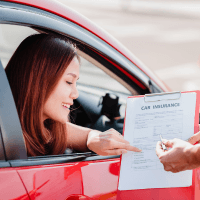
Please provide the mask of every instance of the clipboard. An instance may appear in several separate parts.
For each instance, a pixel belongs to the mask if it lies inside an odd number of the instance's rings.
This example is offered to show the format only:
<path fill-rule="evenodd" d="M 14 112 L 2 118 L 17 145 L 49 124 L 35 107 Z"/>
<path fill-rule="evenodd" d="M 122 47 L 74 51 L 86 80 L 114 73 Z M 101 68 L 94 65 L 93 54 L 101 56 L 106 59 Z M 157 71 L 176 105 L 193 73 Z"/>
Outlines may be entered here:
<path fill-rule="evenodd" d="M 157 188 L 138 189 L 128 190 L 119 190 L 119 184 L 120 174 L 118 180 L 117 200 L 127 200 L 131 199 L 138 200 L 144 199 L 151 200 L 149 199 L 156 200 L 167 200 L 171 199 L 180 200 L 199 200 L 200 198 L 200 168 L 199 168 L 192 170 L 192 183 L 190 186 L 186 187 L 179 187 Z M 199 113 L 200 95 L 200 91 L 191 91 L 187 92 L 182 92 L 162 93 L 150 94 L 138 96 L 131 96 L 127 99 L 143 98 L 145 103 L 149 104 L 149 102 L 160 103 L 167 100 L 167 101 L 179 99 L 181 98 L 183 94 L 188 93 L 195 93 L 196 95 L 195 106 L 194 127 L 194 133 L 198 132 L 199 130 Z M 126 128 L 127 109 L 126 110 L 125 119 L 124 121 L 123 136 Z M 123 154 L 120 158 L 120 162 L 121 164 Z M 121 167 L 120 165 L 120 169 L 121 171 Z M 135 177 L 130 177 L 133 178 Z"/>

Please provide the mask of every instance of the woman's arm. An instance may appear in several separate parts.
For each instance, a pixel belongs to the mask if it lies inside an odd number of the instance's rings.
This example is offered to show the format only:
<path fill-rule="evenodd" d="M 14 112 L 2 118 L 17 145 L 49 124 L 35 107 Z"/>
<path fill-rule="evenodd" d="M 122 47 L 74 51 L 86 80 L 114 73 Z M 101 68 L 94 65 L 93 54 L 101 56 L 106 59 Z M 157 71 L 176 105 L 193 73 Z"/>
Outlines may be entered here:
<path fill-rule="evenodd" d="M 87 141 L 88 135 L 91 130 L 92 129 L 87 128 L 72 124 L 73 123 L 68 122 L 66 123 L 67 129 L 67 145 L 69 148 L 84 152 L 89 151 L 90 151 L 87 146 Z"/>
<path fill-rule="evenodd" d="M 79 126 L 70 123 L 66 123 L 67 129 L 67 139 L 68 147 L 77 150 L 82 151 L 86 151 L 90 150 L 100 155 L 119 155 L 127 152 L 127 150 L 131 151 L 140 152 L 141 150 L 137 148 L 130 145 L 128 141 L 124 140 L 123 136 L 120 133 L 113 129 L 110 129 L 104 132 L 102 132 Z"/>

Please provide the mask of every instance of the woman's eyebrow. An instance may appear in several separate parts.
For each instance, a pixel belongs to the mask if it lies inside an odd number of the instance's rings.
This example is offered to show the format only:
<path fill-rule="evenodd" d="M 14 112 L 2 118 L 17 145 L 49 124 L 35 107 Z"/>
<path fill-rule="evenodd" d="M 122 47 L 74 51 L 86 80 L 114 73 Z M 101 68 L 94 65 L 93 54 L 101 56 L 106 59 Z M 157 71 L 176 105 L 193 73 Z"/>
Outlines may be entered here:
<path fill-rule="evenodd" d="M 69 73 L 66 75 L 70 75 L 74 77 L 75 79 L 77 76 L 77 75 L 73 73 Z M 78 77 L 77 81 L 79 79 Z"/>

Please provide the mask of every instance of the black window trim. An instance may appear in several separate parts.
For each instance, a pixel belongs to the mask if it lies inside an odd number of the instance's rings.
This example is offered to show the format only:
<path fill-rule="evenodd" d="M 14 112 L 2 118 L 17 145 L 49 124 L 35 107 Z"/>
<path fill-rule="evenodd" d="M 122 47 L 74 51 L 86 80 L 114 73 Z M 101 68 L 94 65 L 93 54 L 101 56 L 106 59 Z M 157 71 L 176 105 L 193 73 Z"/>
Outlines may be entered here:
<path fill-rule="evenodd" d="M 119 159 L 120 157 L 119 155 L 107 156 L 93 155 L 95 156 L 85 156 L 84 154 L 77 156 L 71 155 L 73 156 L 63 154 L 62 155 L 52 156 L 44 156 L 43 158 L 39 157 L 29 158 L 24 160 L 22 159 L 16 160 L 12 160 L 7 163 L 10 164 L 11 167 L 21 167 L 32 166 L 43 165 L 68 163 L 90 161 L 104 160 L 113 159 Z M 1 168 L 1 164 L 0 166 Z"/>

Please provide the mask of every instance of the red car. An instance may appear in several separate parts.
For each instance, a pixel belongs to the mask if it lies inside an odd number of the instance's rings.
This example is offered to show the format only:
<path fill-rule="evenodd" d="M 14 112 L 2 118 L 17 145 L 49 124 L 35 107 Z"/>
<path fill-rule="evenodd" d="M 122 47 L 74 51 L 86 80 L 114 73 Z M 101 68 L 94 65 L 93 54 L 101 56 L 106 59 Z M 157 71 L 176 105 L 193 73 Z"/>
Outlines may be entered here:
<path fill-rule="evenodd" d="M 80 75 L 81 78 L 78 84 L 79 93 L 79 97 L 74 103 L 77 109 L 71 113 L 72 118 L 72 122 L 82 126 L 103 130 L 114 128 L 122 133 L 126 100 L 127 96 L 168 91 L 168 89 L 161 81 L 132 54 L 110 35 L 81 15 L 67 7 L 53 0 L 6 0 L 0 2 L 0 199 L 57 199 L 61 200 L 96 199 L 116 199 L 117 195 L 117 187 L 120 162 L 119 156 L 99 156 L 90 152 L 74 152 L 67 149 L 65 154 L 53 156 L 49 156 L 27 157 L 25 145 L 19 120 L 14 102 L 4 69 L 13 52 L 21 41 L 27 36 L 34 33 L 53 33 L 63 35 L 75 43 L 78 49 L 78 53 L 81 57 L 82 63 Z M 103 115 L 101 100 L 106 93 L 112 96 L 113 94 L 119 98 L 120 110 L 121 119 L 112 121 Z"/>

